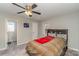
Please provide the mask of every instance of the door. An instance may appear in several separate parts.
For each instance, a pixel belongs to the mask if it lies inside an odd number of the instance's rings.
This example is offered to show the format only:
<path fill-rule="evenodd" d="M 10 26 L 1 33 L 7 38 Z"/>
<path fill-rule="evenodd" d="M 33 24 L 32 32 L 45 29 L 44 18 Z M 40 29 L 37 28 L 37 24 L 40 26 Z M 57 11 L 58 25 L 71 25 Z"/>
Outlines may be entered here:
<path fill-rule="evenodd" d="M 37 39 L 38 37 L 38 23 L 37 22 L 33 22 L 32 25 L 32 35 L 33 39 Z"/>
<path fill-rule="evenodd" d="M 9 45 L 12 44 L 16 45 L 17 41 L 17 26 L 15 21 L 8 21 L 7 24 L 7 32 L 8 38 L 8 42 L 7 42 Z"/>

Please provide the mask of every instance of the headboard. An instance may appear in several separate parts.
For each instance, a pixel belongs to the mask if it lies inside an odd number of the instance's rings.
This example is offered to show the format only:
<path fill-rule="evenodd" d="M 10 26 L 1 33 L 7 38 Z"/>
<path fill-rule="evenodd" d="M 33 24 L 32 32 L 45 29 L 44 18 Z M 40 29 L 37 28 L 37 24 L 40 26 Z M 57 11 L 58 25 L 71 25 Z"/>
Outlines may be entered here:
<path fill-rule="evenodd" d="M 65 39 L 66 45 L 68 45 L 68 29 L 46 29 L 47 35 L 47 36 L 50 35 L 58 37 L 61 37 Z"/>

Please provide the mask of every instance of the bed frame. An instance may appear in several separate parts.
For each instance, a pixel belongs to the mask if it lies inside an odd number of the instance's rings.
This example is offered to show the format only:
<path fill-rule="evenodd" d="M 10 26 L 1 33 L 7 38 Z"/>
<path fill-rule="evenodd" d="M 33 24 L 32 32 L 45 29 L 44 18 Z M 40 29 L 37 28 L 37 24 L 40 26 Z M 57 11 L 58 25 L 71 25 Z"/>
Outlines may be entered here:
<path fill-rule="evenodd" d="M 63 50 L 63 54 L 62 52 L 61 56 L 65 55 L 66 50 L 67 52 L 68 46 L 68 29 L 46 29 L 47 36 L 50 34 L 48 33 L 52 33 L 50 32 L 55 33 L 56 38 L 58 34 L 65 34 L 66 36 L 66 37 L 65 41 L 66 45 Z"/>

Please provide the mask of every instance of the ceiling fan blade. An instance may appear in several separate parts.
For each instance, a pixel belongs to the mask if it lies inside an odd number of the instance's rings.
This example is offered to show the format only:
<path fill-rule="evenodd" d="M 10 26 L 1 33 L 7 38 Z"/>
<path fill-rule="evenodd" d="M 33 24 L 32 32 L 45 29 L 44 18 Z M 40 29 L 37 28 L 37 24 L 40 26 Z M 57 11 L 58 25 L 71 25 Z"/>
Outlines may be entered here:
<path fill-rule="evenodd" d="M 32 5 L 32 9 L 36 8 L 37 6 L 38 5 L 34 4 Z"/>
<path fill-rule="evenodd" d="M 23 9 L 25 9 L 25 8 L 15 3 L 12 3 L 12 4 L 17 6 Z"/>
<path fill-rule="evenodd" d="M 22 12 L 17 12 L 17 14 L 24 13 L 26 11 L 20 11 Z"/>
<path fill-rule="evenodd" d="M 40 12 L 32 11 L 32 12 L 37 14 L 40 15 L 42 14 Z"/>

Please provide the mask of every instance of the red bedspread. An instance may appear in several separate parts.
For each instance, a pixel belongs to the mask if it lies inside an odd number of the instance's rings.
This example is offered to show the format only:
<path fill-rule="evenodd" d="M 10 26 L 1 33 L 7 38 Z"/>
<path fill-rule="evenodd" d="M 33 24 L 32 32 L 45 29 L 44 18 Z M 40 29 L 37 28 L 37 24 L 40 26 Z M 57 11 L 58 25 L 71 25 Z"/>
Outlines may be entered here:
<path fill-rule="evenodd" d="M 37 42 L 41 44 L 43 44 L 50 41 L 54 39 L 54 37 L 52 36 L 47 36 L 45 37 L 34 40 Z"/>

